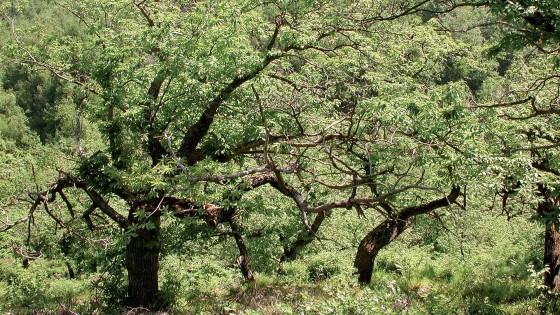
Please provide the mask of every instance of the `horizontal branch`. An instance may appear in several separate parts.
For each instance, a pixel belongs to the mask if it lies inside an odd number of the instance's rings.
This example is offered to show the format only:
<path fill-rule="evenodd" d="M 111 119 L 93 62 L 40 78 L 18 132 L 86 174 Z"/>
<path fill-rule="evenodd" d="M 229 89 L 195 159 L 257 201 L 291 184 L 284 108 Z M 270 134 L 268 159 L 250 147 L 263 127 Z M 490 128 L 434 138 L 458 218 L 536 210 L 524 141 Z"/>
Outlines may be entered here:
<path fill-rule="evenodd" d="M 546 160 L 540 159 L 542 160 L 533 161 L 532 164 L 533 167 L 541 171 L 545 172 L 558 176 L 560 176 L 560 171 L 556 169 L 551 168 L 548 164 Z"/>
<path fill-rule="evenodd" d="M 207 182 L 222 183 L 228 180 L 230 180 L 243 177 L 254 174 L 266 172 L 270 170 L 267 165 L 263 165 L 257 167 L 236 173 L 231 174 L 217 175 L 213 175 L 194 177 L 189 177 L 189 181 L 191 185 L 200 182 Z"/>
<path fill-rule="evenodd" d="M 0 232 L 4 232 L 9 230 L 22 223 L 24 223 L 30 220 L 31 219 L 31 215 L 30 214 L 26 216 L 25 216 L 14 222 L 9 223 L 7 222 L 3 225 L 5 226 L 0 227 Z M 36 205 L 35 207 L 37 207 Z"/>
<path fill-rule="evenodd" d="M 399 216 L 398 214 L 399 219 L 407 219 L 414 216 L 427 213 L 432 211 L 438 208 L 449 206 L 454 203 L 459 196 L 460 192 L 460 188 L 456 185 L 447 196 L 419 206 L 414 206 L 406 208 L 400 211 Z"/>
<path fill-rule="evenodd" d="M 6 231 L 23 222 L 27 222 L 33 218 L 34 213 L 39 205 L 43 205 L 46 212 L 60 227 L 66 227 L 67 223 L 53 213 L 49 207 L 49 203 L 56 201 L 57 194 L 61 196 L 72 218 L 75 216 L 75 210 L 63 191 L 66 189 L 79 189 L 88 195 L 93 204 L 90 208 L 86 210 L 82 216 L 90 228 L 94 225 L 91 221 L 90 216 L 93 212 L 97 208 L 122 228 L 127 228 L 130 224 L 127 218 L 120 214 L 108 204 L 108 203 L 101 195 L 77 178 L 67 173 L 60 171 L 59 177 L 55 183 L 51 184 L 47 190 L 39 192 L 30 192 L 29 195 L 33 201 L 27 216 L 24 217 L 12 223 L 7 223 L 0 228 L 0 232 Z"/>
<path fill-rule="evenodd" d="M 485 104 L 479 104 L 472 106 L 468 106 L 464 108 L 471 109 L 476 109 L 491 108 L 495 108 L 508 107 L 516 105 L 524 104 L 531 101 L 535 101 L 533 96 L 522 99 L 508 102 L 504 102 Z"/>

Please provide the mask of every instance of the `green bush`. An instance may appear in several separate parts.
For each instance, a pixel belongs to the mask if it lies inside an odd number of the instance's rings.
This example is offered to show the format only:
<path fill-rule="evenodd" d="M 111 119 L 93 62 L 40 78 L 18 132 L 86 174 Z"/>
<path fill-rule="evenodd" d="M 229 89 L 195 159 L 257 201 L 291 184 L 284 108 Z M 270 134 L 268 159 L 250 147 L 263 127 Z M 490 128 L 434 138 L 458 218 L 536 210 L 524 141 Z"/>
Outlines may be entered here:
<path fill-rule="evenodd" d="M 280 276 L 280 281 L 284 283 L 294 283 L 303 282 L 307 280 L 309 276 L 308 273 L 308 266 L 301 260 L 294 260 L 296 261 L 284 262 L 281 266 L 281 268 L 279 273 L 281 277 Z"/>
<path fill-rule="evenodd" d="M 488 303 L 487 301 L 471 301 L 468 305 L 466 311 L 466 315 L 501 315 L 506 314 L 496 306 Z"/>
<path fill-rule="evenodd" d="M 323 281 L 329 279 L 334 276 L 340 274 L 341 270 L 340 262 L 337 253 L 320 253 L 312 258 L 309 262 L 307 268 L 308 277 L 309 281 L 316 282 Z"/>
<path fill-rule="evenodd" d="M 89 280 L 81 279 L 69 279 L 64 276 L 66 266 L 61 262 L 57 264 L 55 260 L 39 259 L 33 262 L 28 268 L 23 268 L 18 262 L 5 259 L 0 266 L 0 310 L 8 310 L 15 313 L 22 312 L 27 312 L 31 310 L 50 311 L 56 311 L 60 310 L 60 303 L 73 310 L 81 312 L 85 311 L 89 303 Z"/>
<path fill-rule="evenodd" d="M 89 294 L 88 294 L 90 287 L 89 283 L 78 279 L 54 279 L 49 282 L 45 295 L 48 301 L 54 301 L 61 304 L 74 311 L 79 311 L 79 309 L 85 309 L 84 305 L 88 305 Z"/>

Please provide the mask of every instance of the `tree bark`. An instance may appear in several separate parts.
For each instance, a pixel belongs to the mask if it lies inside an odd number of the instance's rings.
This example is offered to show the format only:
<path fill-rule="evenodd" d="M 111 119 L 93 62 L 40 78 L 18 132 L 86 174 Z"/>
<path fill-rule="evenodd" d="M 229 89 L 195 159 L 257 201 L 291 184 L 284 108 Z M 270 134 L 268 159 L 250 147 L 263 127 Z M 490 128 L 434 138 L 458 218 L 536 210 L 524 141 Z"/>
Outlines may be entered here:
<path fill-rule="evenodd" d="M 537 211 L 538 215 L 545 219 L 546 226 L 543 262 L 544 266 L 548 266 L 549 270 L 545 275 L 544 284 L 551 292 L 556 293 L 560 292 L 560 238 L 559 223 L 556 215 L 555 214 L 555 209 L 558 204 L 556 198 L 551 197 L 551 193 L 549 189 L 540 183 L 538 186 L 538 190 L 543 199 L 537 204 Z"/>
<path fill-rule="evenodd" d="M 68 261 L 66 262 L 65 263 L 67 267 L 68 272 L 68 276 L 70 279 L 74 279 L 76 278 L 74 269 L 71 264 Z"/>
<path fill-rule="evenodd" d="M 250 282 L 254 282 L 255 280 L 254 276 L 251 270 L 250 265 L 249 257 L 247 248 L 241 234 L 241 230 L 233 218 L 229 223 L 235 240 L 239 250 L 240 254 L 237 258 L 237 263 L 239 266 L 243 276 L 246 281 Z"/>
<path fill-rule="evenodd" d="M 545 242 L 544 257 L 543 261 L 544 265 L 549 267 L 549 271 L 545 275 L 544 283 L 551 292 L 556 293 L 560 292 L 560 233 L 558 230 L 558 223 L 549 223 L 546 228 L 545 237 Z"/>
<path fill-rule="evenodd" d="M 454 187 L 448 196 L 422 205 L 405 208 L 398 213 L 388 218 L 378 225 L 370 232 L 366 236 L 360 243 L 355 257 L 354 266 L 357 270 L 358 276 L 359 283 L 369 283 L 371 280 L 373 269 L 375 259 L 380 250 L 394 240 L 412 224 L 412 220 L 414 216 L 430 212 L 438 208 L 447 206 L 454 202 L 459 195 L 459 187 Z"/>
<path fill-rule="evenodd" d="M 371 280 L 375 258 L 380 250 L 394 240 L 404 231 L 409 227 L 412 222 L 410 218 L 406 219 L 390 218 L 385 220 L 371 231 L 361 242 L 358 248 L 354 263 L 354 267 L 358 269 L 358 281 L 361 283 L 369 283 Z"/>
<path fill-rule="evenodd" d="M 135 231 L 136 236 L 132 237 L 127 246 L 126 265 L 128 273 L 128 296 L 126 304 L 130 307 L 144 307 L 152 310 L 156 310 L 162 308 L 163 304 L 159 297 L 158 278 L 160 245 L 159 243 L 160 217 L 152 217 L 149 221 L 155 223 L 155 227 L 149 229 L 142 228 Z"/>

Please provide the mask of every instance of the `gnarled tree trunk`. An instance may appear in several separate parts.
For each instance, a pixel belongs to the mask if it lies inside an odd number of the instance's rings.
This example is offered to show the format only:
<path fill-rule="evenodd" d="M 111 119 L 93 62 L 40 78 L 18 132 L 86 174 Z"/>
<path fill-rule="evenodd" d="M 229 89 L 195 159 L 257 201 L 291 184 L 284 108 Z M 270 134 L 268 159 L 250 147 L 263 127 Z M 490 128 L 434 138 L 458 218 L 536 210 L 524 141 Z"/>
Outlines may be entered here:
<path fill-rule="evenodd" d="M 126 258 L 126 265 L 128 273 L 128 291 L 127 306 L 134 307 L 145 307 L 152 310 L 158 309 L 163 306 L 159 297 L 158 278 L 160 245 L 158 240 L 160 227 L 160 217 L 152 217 L 149 222 L 155 223 L 155 227 L 151 228 L 142 228 L 135 231 L 136 236 L 132 237 L 127 245 Z"/>
<path fill-rule="evenodd" d="M 369 283 L 371 280 L 375 258 L 380 250 L 394 240 L 411 224 L 412 220 L 408 219 L 391 218 L 385 220 L 371 231 L 366 236 L 361 242 L 358 248 L 354 263 L 354 267 L 358 269 L 358 279 L 360 283 Z"/>
<path fill-rule="evenodd" d="M 438 208 L 447 206 L 454 202 L 459 195 L 459 187 L 455 187 L 448 196 L 419 206 L 411 207 L 406 208 L 388 218 L 378 225 L 370 232 L 366 236 L 361 242 L 358 248 L 353 267 L 357 268 L 358 277 L 359 283 L 369 283 L 371 280 L 373 269 L 375 259 L 380 250 L 394 240 L 411 225 L 414 216 L 430 212 Z"/>

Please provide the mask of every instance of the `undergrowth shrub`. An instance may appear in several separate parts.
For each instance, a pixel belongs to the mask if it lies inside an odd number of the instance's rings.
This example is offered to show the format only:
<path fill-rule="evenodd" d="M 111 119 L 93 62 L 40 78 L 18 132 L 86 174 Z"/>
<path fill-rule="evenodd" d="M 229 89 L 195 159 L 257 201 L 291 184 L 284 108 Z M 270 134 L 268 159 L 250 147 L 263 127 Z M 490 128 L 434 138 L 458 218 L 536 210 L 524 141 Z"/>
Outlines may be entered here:
<path fill-rule="evenodd" d="M 308 268 L 305 263 L 301 260 L 296 260 L 282 263 L 279 273 L 280 277 L 279 280 L 284 283 L 294 283 L 303 282 L 307 280 L 309 275 L 308 272 Z"/>
<path fill-rule="evenodd" d="M 341 270 L 341 262 L 338 253 L 332 253 L 324 252 L 314 256 L 307 263 L 307 272 L 309 281 L 316 282 L 323 281 L 329 279 L 334 276 L 340 274 Z"/>
<path fill-rule="evenodd" d="M 487 300 L 483 301 L 480 301 L 474 300 L 469 302 L 467 307 L 466 310 L 466 315 L 505 315 L 505 313 L 498 307 L 489 303 Z"/>
<path fill-rule="evenodd" d="M 76 311 L 83 312 L 87 309 L 90 288 L 88 279 L 68 279 L 66 275 L 66 267 L 63 263 L 52 260 L 43 259 L 39 259 L 31 263 L 28 268 L 23 268 L 17 261 L 5 259 L 0 266 L 0 297 L 2 301 L 0 304 L 0 310 L 14 313 L 27 312 L 33 310 L 48 312 L 60 311 L 60 303 L 71 309 Z"/>
<path fill-rule="evenodd" d="M 161 282 L 160 286 L 162 297 L 166 299 L 172 308 L 180 314 L 195 312 L 191 306 L 206 301 L 212 301 L 216 302 L 216 298 L 224 295 L 228 292 L 229 288 L 233 287 L 241 281 L 241 274 L 238 269 L 225 267 L 223 262 L 216 259 L 203 256 L 196 256 L 190 257 L 179 255 L 169 255 L 164 257 L 160 265 L 160 276 Z"/>

